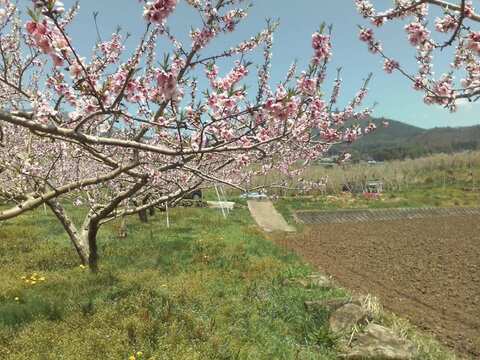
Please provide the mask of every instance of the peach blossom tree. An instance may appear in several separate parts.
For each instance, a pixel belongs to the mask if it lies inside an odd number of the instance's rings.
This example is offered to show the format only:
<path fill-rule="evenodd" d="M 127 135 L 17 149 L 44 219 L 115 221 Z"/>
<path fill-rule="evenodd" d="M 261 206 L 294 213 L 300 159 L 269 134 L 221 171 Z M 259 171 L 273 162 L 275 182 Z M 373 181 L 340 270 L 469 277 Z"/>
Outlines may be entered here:
<path fill-rule="evenodd" d="M 70 24 L 80 10 L 78 3 L 68 9 L 58 0 L 33 0 L 25 22 L 15 1 L 0 0 L 0 183 L 0 197 L 9 205 L 0 212 L 0 221 L 13 218 L 44 204 L 49 206 L 68 234 L 83 263 L 95 271 L 98 267 L 97 235 L 101 226 L 109 221 L 178 199 L 197 187 L 220 183 L 243 189 L 248 180 L 273 168 L 287 174 L 296 171 L 299 160 L 304 165 L 323 156 L 332 144 L 355 141 L 361 135 L 375 128 L 367 121 L 370 110 L 361 106 L 367 92 L 368 77 L 352 100 L 340 109 L 338 101 L 342 81 L 339 72 L 331 96 L 326 97 L 323 87 L 332 50 L 330 29 L 323 26 L 311 36 L 312 55 L 307 68 L 300 72 L 294 63 L 283 79 L 275 85 L 270 77 L 273 34 L 278 24 L 270 22 L 255 35 L 216 54 L 205 55 L 205 49 L 223 33 L 233 32 L 247 14 L 244 0 L 187 0 L 188 5 L 198 13 L 202 27 L 191 30 L 189 44 L 183 44 L 167 25 L 168 17 L 175 11 L 177 0 L 146 1 L 139 5 L 139 23 L 144 25 L 143 35 L 135 46 L 126 48 L 124 35 L 117 31 L 109 39 L 93 42 L 94 52 L 88 57 L 80 54 L 69 31 Z M 68 213 L 67 203 L 88 208 L 83 223 L 76 225 Z M 263 61 L 255 68 L 250 59 L 255 51 L 263 53 Z M 171 46 L 162 54 L 158 43 L 165 39 Z"/>

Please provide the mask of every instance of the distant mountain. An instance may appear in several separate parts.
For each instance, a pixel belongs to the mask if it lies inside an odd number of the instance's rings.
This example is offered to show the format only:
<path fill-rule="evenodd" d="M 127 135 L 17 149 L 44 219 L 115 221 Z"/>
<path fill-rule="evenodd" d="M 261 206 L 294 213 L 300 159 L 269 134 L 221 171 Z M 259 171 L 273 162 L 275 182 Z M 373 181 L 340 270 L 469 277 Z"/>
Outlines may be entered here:
<path fill-rule="evenodd" d="M 332 149 L 333 153 L 343 152 L 347 151 L 352 153 L 354 159 L 383 161 L 397 159 L 414 158 L 440 152 L 447 153 L 480 149 L 480 126 L 461 127 L 455 128 L 450 127 L 442 128 L 424 129 L 397 121 L 383 118 L 371 119 L 377 125 L 377 130 L 373 133 L 363 137 L 350 146 L 342 145 Z M 384 121 L 389 123 L 388 127 L 383 126 Z"/>

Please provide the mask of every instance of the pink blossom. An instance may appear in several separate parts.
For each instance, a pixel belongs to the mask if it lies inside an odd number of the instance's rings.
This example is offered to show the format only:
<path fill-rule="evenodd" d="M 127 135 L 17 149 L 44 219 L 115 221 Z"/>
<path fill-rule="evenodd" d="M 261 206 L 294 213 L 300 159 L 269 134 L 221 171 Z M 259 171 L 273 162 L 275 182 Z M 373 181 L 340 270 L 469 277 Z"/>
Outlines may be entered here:
<path fill-rule="evenodd" d="M 447 32 L 455 30 L 457 27 L 457 21 L 454 17 L 450 15 L 447 15 L 443 18 L 437 18 L 435 21 L 435 29 L 440 32 Z"/>
<path fill-rule="evenodd" d="M 169 100 L 174 99 L 179 95 L 177 85 L 177 80 L 174 74 L 170 73 L 166 73 L 165 71 L 160 71 L 157 76 L 158 90 L 165 100 Z"/>
<path fill-rule="evenodd" d="M 357 8 L 357 9 L 363 17 L 367 18 L 372 16 L 375 14 L 375 10 L 373 5 L 370 1 L 366 0 L 357 0 L 355 1 Z"/>
<path fill-rule="evenodd" d="M 372 132 L 376 130 L 376 126 L 372 121 L 371 124 L 370 122 L 366 128 L 365 128 L 364 132 L 367 134 Z"/>
<path fill-rule="evenodd" d="M 377 18 L 373 18 L 372 21 L 371 21 L 374 26 L 379 27 L 383 25 L 385 23 L 386 19 L 385 17 L 375 17 Z"/>
<path fill-rule="evenodd" d="M 434 91 L 435 95 L 432 100 L 439 104 L 446 105 L 452 100 L 453 91 L 452 84 L 452 78 L 447 76 L 440 80 L 441 81 L 436 82 L 433 88 L 433 93 Z"/>
<path fill-rule="evenodd" d="M 396 61 L 392 59 L 386 59 L 384 63 L 384 71 L 387 73 L 391 74 L 394 70 L 399 68 L 399 63 Z"/>
<path fill-rule="evenodd" d="M 53 48 L 51 44 L 51 43 L 50 39 L 45 36 L 44 36 L 37 38 L 37 45 L 41 51 L 47 54 L 52 52 Z"/>
<path fill-rule="evenodd" d="M 477 53 L 477 55 L 480 55 L 480 31 L 478 32 L 474 32 L 470 33 L 468 39 L 468 43 L 467 45 L 469 49 Z"/>
<path fill-rule="evenodd" d="M 306 73 L 303 73 L 301 77 L 299 79 L 297 83 L 297 86 L 300 92 L 305 95 L 314 95 L 316 91 L 317 83 L 316 79 L 314 79 L 307 77 Z"/>
<path fill-rule="evenodd" d="M 314 50 L 314 55 L 313 62 L 317 64 L 324 60 L 328 60 L 331 56 L 331 47 L 330 36 L 321 34 L 317 32 L 312 35 L 312 47 Z"/>
<path fill-rule="evenodd" d="M 374 36 L 373 31 L 372 29 L 364 28 L 363 27 L 360 31 L 359 38 L 361 41 L 366 42 L 370 42 L 372 41 Z"/>
<path fill-rule="evenodd" d="M 232 70 L 225 78 L 221 79 L 216 79 L 216 75 L 218 75 L 218 68 L 214 67 L 208 72 L 207 71 L 207 76 L 211 81 L 212 86 L 218 90 L 223 91 L 227 91 L 231 89 L 236 84 L 248 75 L 248 69 L 243 65 L 237 62 Z"/>
<path fill-rule="evenodd" d="M 72 78 L 76 79 L 80 78 L 80 77 L 82 73 L 82 68 L 79 63 L 74 63 L 74 64 L 70 66 L 70 74 L 72 77 Z"/>
<path fill-rule="evenodd" d="M 422 44 L 427 41 L 430 35 L 430 32 L 421 24 L 417 22 L 414 22 L 409 24 L 405 26 L 405 31 L 407 32 L 409 39 L 410 43 L 415 46 Z"/>
<path fill-rule="evenodd" d="M 192 46 L 193 48 L 198 50 L 203 48 L 215 37 L 216 33 L 214 29 L 210 27 L 205 27 L 201 30 L 197 29 L 191 32 L 190 36 L 192 40 Z"/>
<path fill-rule="evenodd" d="M 146 20 L 153 23 L 162 24 L 168 16 L 172 13 L 176 6 L 178 0 L 157 0 L 153 1 L 148 1 L 145 6 L 144 11 L 144 16 Z"/>
<path fill-rule="evenodd" d="M 425 81 L 426 83 L 425 78 L 421 77 L 416 77 L 414 80 L 413 84 L 413 88 L 418 91 L 424 90 L 425 86 L 426 86 Z"/>
<path fill-rule="evenodd" d="M 469 1 L 466 1 L 464 13 L 467 18 L 471 17 L 473 16 L 475 11 L 474 10 L 473 5 L 471 0 L 467 0 Z"/>
<path fill-rule="evenodd" d="M 211 84 L 214 85 L 215 83 L 215 81 L 219 73 L 219 71 L 218 66 L 214 65 L 210 65 L 212 66 L 206 68 L 205 72 L 208 79 L 209 79 Z"/>
<path fill-rule="evenodd" d="M 45 24 L 32 21 L 30 21 L 26 23 L 26 28 L 28 33 L 35 36 L 41 35 L 45 35 L 47 31 L 47 28 Z"/>
<path fill-rule="evenodd" d="M 63 65 L 64 64 L 64 60 L 61 56 L 56 53 L 52 53 L 51 56 L 51 57 L 53 61 L 54 65 L 58 67 Z"/>

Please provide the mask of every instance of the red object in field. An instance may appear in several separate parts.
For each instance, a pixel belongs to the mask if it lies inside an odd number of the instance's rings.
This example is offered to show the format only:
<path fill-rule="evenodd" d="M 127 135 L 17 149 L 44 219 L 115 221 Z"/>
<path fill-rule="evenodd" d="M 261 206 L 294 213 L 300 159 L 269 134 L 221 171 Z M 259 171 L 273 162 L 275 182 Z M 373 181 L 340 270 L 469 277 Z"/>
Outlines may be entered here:
<path fill-rule="evenodd" d="M 364 197 L 367 199 L 378 199 L 380 196 L 380 194 L 375 192 L 363 192 Z"/>

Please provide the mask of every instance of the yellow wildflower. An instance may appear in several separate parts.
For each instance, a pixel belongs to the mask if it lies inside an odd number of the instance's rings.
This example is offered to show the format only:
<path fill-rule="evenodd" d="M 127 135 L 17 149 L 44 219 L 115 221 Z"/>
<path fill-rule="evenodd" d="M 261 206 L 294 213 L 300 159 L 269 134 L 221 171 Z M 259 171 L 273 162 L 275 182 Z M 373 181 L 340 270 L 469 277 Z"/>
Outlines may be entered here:
<path fill-rule="evenodd" d="M 22 276 L 21 279 L 22 280 L 26 280 L 26 276 Z"/>
<path fill-rule="evenodd" d="M 136 355 L 139 357 L 142 357 L 143 356 L 143 352 L 142 351 L 138 351 Z"/>
<path fill-rule="evenodd" d="M 129 358 L 129 360 L 136 360 L 135 356 L 133 355 L 132 354 Z"/>
<path fill-rule="evenodd" d="M 43 277 L 43 276 L 39 278 L 39 281 L 45 281 L 46 280 L 45 277 Z"/>
<path fill-rule="evenodd" d="M 18 302 L 20 300 L 19 297 L 15 297 L 14 300 Z"/>
<path fill-rule="evenodd" d="M 36 281 L 34 280 L 30 282 L 32 283 L 30 284 L 35 285 L 36 283 Z"/>
<path fill-rule="evenodd" d="M 81 268 L 79 269 L 85 269 L 86 268 L 85 265 L 81 264 L 79 267 Z"/>

